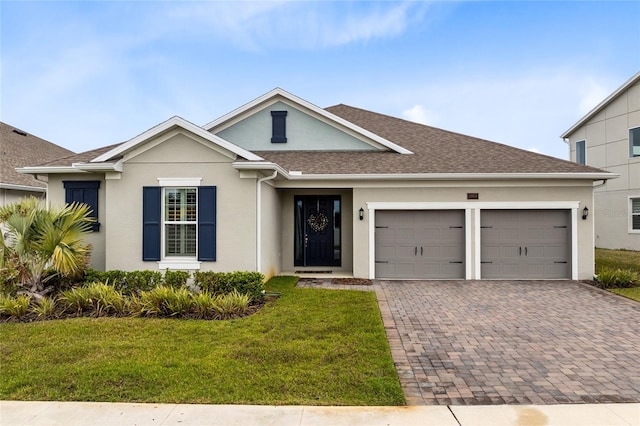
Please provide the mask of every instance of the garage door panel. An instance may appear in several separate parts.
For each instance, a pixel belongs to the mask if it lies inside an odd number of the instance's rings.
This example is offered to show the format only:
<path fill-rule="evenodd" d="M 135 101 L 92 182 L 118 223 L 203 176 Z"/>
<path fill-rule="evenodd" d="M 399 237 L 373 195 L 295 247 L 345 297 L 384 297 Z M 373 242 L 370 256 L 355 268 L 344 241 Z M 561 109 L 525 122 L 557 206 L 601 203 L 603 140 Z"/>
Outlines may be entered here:
<path fill-rule="evenodd" d="M 481 215 L 481 278 L 528 279 L 571 278 L 571 216 L 569 210 L 482 210 Z"/>
<path fill-rule="evenodd" d="M 376 265 L 376 278 L 464 278 L 464 210 L 452 210 L 450 211 L 376 211 L 376 235 L 375 239 Z M 395 251 L 390 248 L 395 247 Z"/>

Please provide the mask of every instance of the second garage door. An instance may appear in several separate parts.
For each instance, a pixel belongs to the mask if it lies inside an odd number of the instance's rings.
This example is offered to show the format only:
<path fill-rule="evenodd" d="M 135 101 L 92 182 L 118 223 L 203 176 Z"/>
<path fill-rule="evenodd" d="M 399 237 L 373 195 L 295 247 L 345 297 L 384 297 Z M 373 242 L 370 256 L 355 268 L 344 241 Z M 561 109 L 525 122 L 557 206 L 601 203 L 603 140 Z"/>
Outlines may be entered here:
<path fill-rule="evenodd" d="M 487 279 L 540 279 L 571 278 L 571 219 L 569 210 L 482 210 L 481 215 L 481 277 Z"/>
<path fill-rule="evenodd" d="M 375 222 L 375 278 L 420 279 L 461 279 L 465 277 L 465 235 L 464 228 L 465 218 L 463 210 L 430 210 L 426 211 L 377 211 Z"/>

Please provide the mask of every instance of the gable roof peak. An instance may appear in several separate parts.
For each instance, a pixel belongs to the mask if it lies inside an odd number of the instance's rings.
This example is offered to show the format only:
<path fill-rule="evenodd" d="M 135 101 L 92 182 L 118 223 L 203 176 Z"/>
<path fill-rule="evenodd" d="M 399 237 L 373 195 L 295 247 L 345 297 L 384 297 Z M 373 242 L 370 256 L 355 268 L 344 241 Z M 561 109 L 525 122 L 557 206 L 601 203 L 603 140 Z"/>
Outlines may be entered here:
<path fill-rule="evenodd" d="M 359 134 L 391 150 L 401 154 L 413 154 L 411 151 L 385 138 L 332 113 L 326 109 L 321 108 L 297 96 L 290 93 L 283 89 L 276 87 L 270 91 L 224 115 L 202 126 L 202 128 L 210 132 L 213 132 L 231 121 L 248 113 L 252 110 L 257 109 L 263 104 L 279 97 L 283 98 L 289 102 L 309 111 L 325 120 L 329 121 L 340 127 L 346 128 Z"/>
<path fill-rule="evenodd" d="M 144 143 L 148 140 L 169 130 L 178 127 L 197 135 L 235 154 L 248 160 L 257 161 L 263 160 L 262 158 L 213 134 L 183 118 L 175 115 L 133 138 L 121 144 L 91 160 L 92 163 L 108 161 L 121 156 L 125 153 Z"/>
<path fill-rule="evenodd" d="M 640 82 L 640 71 L 630 78 L 602 101 L 567 130 L 560 136 L 563 140 L 569 137 L 576 130 L 597 114 L 621 94 L 634 84 Z"/>

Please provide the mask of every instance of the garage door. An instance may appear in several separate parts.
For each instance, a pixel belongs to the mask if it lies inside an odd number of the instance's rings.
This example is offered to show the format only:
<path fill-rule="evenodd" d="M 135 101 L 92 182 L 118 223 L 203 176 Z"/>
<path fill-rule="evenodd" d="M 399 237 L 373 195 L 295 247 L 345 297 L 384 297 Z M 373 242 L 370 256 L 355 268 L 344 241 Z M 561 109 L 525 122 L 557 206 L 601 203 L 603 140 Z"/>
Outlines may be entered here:
<path fill-rule="evenodd" d="M 571 218 L 569 210 L 481 210 L 481 277 L 487 279 L 538 279 L 571 278 Z"/>
<path fill-rule="evenodd" d="M 464 210 L 430 210 L 428 211 L 376 211 L 375 222 L 375 273 L 377 278 L 420 279 L 457 279 L 465 277 L 464 257 L 465 253 Z"/>

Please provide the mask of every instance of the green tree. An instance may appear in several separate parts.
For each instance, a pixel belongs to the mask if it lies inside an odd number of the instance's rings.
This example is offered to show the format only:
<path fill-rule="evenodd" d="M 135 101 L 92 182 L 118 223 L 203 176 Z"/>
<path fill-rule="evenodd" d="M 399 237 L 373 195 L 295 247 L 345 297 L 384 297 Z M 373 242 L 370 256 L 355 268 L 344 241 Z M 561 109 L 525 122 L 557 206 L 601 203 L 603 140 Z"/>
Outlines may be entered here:
<path fill-rule="evenodd" d="M 46 288 L 46 281 L 56 276 L 72 276 L 84 270 L 92 247 L 83 240 L 91 231 L 91 223 L 95 220 L 90 217 L 90 208 L 84 204 L 73 203 L 61 208 L 44 208 L 41 202 L 35 198 L 31 197 L 0 208 L 0 269 L 16 271 L 21 291 L 38 299 L 51 290 Z M 47 273 L 51 269 L 53 274 Z"/>

